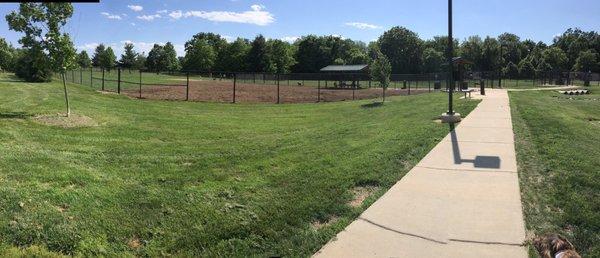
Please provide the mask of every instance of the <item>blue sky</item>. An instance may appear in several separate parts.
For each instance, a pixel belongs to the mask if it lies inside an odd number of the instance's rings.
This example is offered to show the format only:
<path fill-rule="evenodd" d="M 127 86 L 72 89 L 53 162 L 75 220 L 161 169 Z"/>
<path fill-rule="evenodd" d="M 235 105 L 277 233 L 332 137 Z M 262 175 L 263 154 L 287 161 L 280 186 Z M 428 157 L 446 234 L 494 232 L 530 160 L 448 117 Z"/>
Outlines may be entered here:
<path fill-rule="evenodd" d="M 183 55 L 183 43 L 199 32 L 213 32 L 221 34 L 230 40 L 236 37 L 252 38 L 260 33 L 269 38 L 292 40 L 303 35 L 336 35 L 366 42 L 375 40 L 387 29 L 394 26 L 404 26 L 418 33 L 421 38 L 426 39 L 447 34 L 447 0 L 381 0 L 359 1 L 337 0 L 138 0 L 101 0 L 101 4 L 74 4 L 75 12 L 66 29 L 71 35 L 78 49 L 90 52 L 99 43 L 110 45 L 120 54 L 124 42 L 133 42 L 138 51 L 148 51 L 154 43 L 174 42 L 179 55 Z M 471 35 L 496 36 L 504 32 L 512 32 L 521 37 L 551 43 L 553 37 L 571 27 L 578 27 L 584 30 L 600 30 L 600 1 L 596 0 L 454 0 L 454 35 L 462 40 Z M 4 20 L 0 25 L 0 34 L 15 45 L 20 35 L 9 30 Z M 4 15 L 17 8 L 17 4 L 0 4 L 0 15 Z"/>

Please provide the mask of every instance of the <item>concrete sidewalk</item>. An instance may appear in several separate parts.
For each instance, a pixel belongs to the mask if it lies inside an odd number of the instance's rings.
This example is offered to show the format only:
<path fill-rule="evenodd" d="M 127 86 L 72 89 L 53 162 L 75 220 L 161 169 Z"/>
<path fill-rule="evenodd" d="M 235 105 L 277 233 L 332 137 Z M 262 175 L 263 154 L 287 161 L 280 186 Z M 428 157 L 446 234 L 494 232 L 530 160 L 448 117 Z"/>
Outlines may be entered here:
<path fill-rule="evenodd" d="M 487 89 L 482 102 L 449 134 L 403 178 L 345 229 L 319 251 L 315 257 L 523 257 L 527 257 L 526 248 L 522 245 L 525 240 L 524 224 L 523 220 L 508 94 L 506 90 Z"/>

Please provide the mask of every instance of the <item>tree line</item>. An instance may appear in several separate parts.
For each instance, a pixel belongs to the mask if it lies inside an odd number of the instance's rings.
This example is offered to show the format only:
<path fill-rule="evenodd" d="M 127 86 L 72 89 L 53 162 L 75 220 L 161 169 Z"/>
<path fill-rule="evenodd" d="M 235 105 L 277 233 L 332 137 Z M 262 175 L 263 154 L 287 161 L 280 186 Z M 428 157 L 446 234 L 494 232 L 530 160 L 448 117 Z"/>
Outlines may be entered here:
<path fill-rule="evenodd" d="M 426 40 L 419 38 L 418 34 L 404 27 L 394 27 L 384 33 L 375 41 L 368 44 L 335 36 L 320 36 L 310 35 L 302 37 L 291 43 L 277 39 L 267 39 L 260 34 L 252 40 L 241 38 L 228 42 L 224 37 L 214 33 L 198 33 L 185 43 L 185 55 L 178 57 L 173 44 L 169 42 L 163 45 L 155 44 L 147 54 L 136 52 L 133 43 L 125 43 L 122 55 L 118 59 L 111 47 L 107 47 L 103 44 L 98 45 L 91 58 L 85 50 L 77 54 L 77 64 L 84 68 L 92 66 L 110 69 L 117 67 L 133 69 L 143 69 L 157 72 L 164 71 L 204 71 L 284 73 L 313 73 L 330 64 L 371 64 L 380 52 L 388 59 L 391 65 L 391 72 L 395 74 L 414 74 L 438 72 L 443 71 L 447 58 L 447 36 L 439 36 Z M 600 35 L 594 31 L 585 32 L 579 29 L 569 29 L 562 34 L 556 37 L 550 45 L 528 39 L 523 40 L 514 34 L 504 33 L 496 37 L 471 36 L 461 42 L 455 39 L 453 56 L 460 56 L 472 62 L 468 68 L 474 71 L 500 71 L 504 76 L 517 77 L 529 77 L 541 73 L 552 71 L 600 72 Z M 15 71 L 19 59 L 28 58 L 20 50 L 14 48 L 0 37 L 0 69 Z"/>

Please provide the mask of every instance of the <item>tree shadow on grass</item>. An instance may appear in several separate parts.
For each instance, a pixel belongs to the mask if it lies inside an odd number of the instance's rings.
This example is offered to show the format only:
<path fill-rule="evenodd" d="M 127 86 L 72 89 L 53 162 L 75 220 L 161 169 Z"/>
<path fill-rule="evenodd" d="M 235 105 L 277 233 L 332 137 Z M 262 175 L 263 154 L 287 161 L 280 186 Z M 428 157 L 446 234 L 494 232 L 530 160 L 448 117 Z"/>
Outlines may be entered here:
<path fill-rule="evenodd" d="M 0 119 L 25 119 L 33 116 L 34 115 L 24 112 L 6 112 L 0 111 Z"/>
<path fill-rule="evenodd" d="M 367 109 L 374 108 L 382 107 L 385 104 L 382 102 L 372 102 L 374 103 L 370 103 L 361 105 L 361 108 Z"/>

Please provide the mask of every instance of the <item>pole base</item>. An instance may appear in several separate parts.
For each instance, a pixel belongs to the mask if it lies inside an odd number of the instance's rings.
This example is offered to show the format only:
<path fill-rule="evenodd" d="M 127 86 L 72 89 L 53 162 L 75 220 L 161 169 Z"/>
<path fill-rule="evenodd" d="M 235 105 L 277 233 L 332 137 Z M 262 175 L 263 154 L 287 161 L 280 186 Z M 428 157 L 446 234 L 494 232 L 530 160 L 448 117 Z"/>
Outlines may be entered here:
<path fill-rule="evenodd" d="M 445 113 L 443 113 L 440 117 L 442 123 L 457 123 L 461 121 L 461 115 L 458 113 L 451 114 Z"/>

